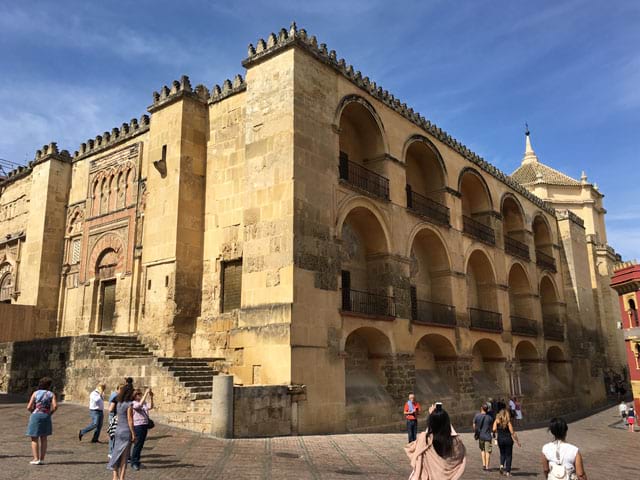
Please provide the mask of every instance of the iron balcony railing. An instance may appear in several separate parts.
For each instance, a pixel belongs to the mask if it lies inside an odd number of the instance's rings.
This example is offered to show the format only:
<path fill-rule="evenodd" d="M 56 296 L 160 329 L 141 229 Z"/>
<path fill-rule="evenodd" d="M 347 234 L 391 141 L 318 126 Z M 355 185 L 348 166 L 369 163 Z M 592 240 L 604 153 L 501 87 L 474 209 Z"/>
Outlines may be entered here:
<path fill-rule="evenodd" d="M 545 339 L 563 341 L 565 337 L 564 334 L 564 326 L 562 322 L 556 317 L 550 316 L 545 316 L 543 319 L 543 325 L 544 335 Z"/>
<path fill-rule="evenodd" d="M 528 245 L 513 238 L 508 236 L 504 236 L 504 242 L 505 252 L 514 256 L 530 261 L 530 254 Z"/>
<path fill-rule="evenodd" d="M 491 245 L 495 245 L 495 234 L 494 230 L 490 227 L 472 218 L 467 216 L 463 216 L 463 229 L 464 233 L 468 234 L 477 239 L 483 242 Z"/>
<path fill-rule="evenodd" d="M 420 215 L 436 223 L 443 225 L 450 225 L 450 209 L 447 207 L 429 198 L 417 193 L 412 190 L 410 185 L 406 185 L 407 203 L 407 208 Z"/>
<path fill-rule="evenodd" d="M 511 324 L 511 330 L 513 334 L 523 335 L 530 336 L 538 336 L 538 325 L 536 321 L 531 319 L 515 316 L 510 316 Z"/>
<path fill-rule="evenodd" d="M 389 200 L 389 180 L 382 176 L 358 164 L 348 160 L 347 158 L 341 157 L 339 161 L 339 173 L 340 179 L 356 187 L 384 200 Z"/>
<path fill-rule="evenodd" d="M 396 310 L 395 299 L 392 297 L 366 292 L 349 289 L 342 289 L 342 310 L 344 311 L 378 316 L 391 317 L 396 317 Z"/>
<path fill-rule="evenodd" d="M 502 316 L 500 313 L 476 308 L 469 308 L 469 313 L 471 328 L 496 332 L 503 332 Z"/>
<path fill-rule="evenodd" d="M 411 309 L 412 321 L 415 323 L 430 324 L 454 327 L 456 326 L 455 307 L 450 305 L 442 304 L 428 301 L 418 300 L 412 301 Z"/>
<path fill-rule="evenodd" d="M 551 256 L 539 250 L 536 250 L 536 264 L 541 267 L 548 269 L 556 273 L 556 266 L 555 259 Z"/>

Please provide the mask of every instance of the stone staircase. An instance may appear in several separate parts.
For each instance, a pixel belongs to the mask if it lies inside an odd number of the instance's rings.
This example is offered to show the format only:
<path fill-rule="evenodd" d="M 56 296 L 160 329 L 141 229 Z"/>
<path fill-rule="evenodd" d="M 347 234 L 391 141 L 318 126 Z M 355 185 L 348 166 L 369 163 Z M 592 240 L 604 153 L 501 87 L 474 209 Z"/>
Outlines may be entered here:
<path fill-rule="evenodd" d="M 182 386 L 190 391 L 194 400 L 209 399 L 212 397 L 212 393 L 213 377 L 219 373 L 211 367 L 211 363 L 222 359 L 217 358 L 205 358 L 175 357 L 173 358 L 158 358 L 157 362 L 178 380 Z"/>
<path fill-rule="evenodd" d="M 92 341 L 93 345 L 97 347 L 98 351 L 111 360 L 136 358 L 153 357 L 152 352 L 134 336 L 126 336 L 104 335 L 93 334 L 88 336 Z"/>
<path fill-rule="evenodd" d="M 107 335 L 93 334 L 89 336 L 94 347 L 103 355 L 110 360 L 137 359 L 148 359 L 166 372 L 168 376 L 175 378 L 182 388 L 188 391 L 192 400 L 212 399 L 213 378 L 218 372 L 212 368 L 211 363 L 225 359 L 214 358 L 168 357 L 155 357 L 151 351 L 135 336 Z"/>

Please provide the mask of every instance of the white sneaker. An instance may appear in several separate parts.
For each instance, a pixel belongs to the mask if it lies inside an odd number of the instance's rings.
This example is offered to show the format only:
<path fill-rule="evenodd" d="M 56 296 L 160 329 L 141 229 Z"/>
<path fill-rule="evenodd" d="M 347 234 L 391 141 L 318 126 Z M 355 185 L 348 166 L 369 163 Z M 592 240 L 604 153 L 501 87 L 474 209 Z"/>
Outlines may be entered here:
<path fill-rule="evenodd" d="M 31 465 L 41 465 L 43 462 L 39 460 L 33 460 L 29 462 Z"/>

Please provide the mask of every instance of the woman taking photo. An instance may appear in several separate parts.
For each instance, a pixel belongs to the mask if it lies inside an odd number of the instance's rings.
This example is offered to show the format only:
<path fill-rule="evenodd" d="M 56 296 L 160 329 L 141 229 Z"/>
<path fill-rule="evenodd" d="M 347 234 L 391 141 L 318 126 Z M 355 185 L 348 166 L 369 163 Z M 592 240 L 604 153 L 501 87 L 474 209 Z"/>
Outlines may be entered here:
<path fill-rule="evenodd" d="M 133 416 L 133 422 L 136 439 L 134 443 L 131 458 L 131 465 L 133 470 L 139 470 L 141 465 L 140 462 L 141 452 L 144 446 L 148 431 L 152 427 L 150 421 L 148 413 L 153 407 L 153 393 L 149 387 L 143 395 L 139 389 L 135 390 L 132 404 Z"/>
<path fill-rule="evenodd" d="M 52 381 L 49 377 L 44 377 L 40 379 L 37 390 L 32 394 L 27 406 L 27 409 L 32 412 L 29 421 L 26 435 L 31 437 L 31 442 L 33 458 L 29 463 L 33 465 L 43 465 L 47 448 L 47 439 L 52 433 L 52 426 L 51 415 L 57 410 L 57 404 L 55 394 L 51 391 Z"/>
<path fill-rule="evenodd" d="M 497 434 L 497 441 L 500 453 L 500 473 L 511 477 L 512 456 L 514 441 L 520 447 L 522 447 L 514 430 L 510 413 L 508 409 L 502 409 L 497 415 L 492 428 L 493 432 Z"/>
<path fill-rule="evenodd" d="M 565 420 L 561 418 L 554 418 L 550 421 L 549 432 L 554 436 L 554 441 L 545 444 L 542 450 L 542 459 L 545 478 L 576 478 L 580 480 L 587 480 L 587 476 L 583 464 L 583 459 L 577 447 L 571 444 L 565 442 L 568 430 L 568 426 Z"/>
<path fill-rule="evenodd" d="M 408 444 L 405 450 L 411 461 L 412 472 L 408 480 L 456 480 L 462 477 L 466 465 L 465 454 L 466 450 L 461 440 L 451 425 L 449 416 L 439 403 L 429 408 L 429 416 L 427 422 L 427 431 L 419 434 L 416 441 Z"/>
<path fill-rule="evenodd" d="M 117 399 L 117 407 L 116 407 L 118 422 L 115 434 L 115 440 L 111 458 L 108 463 L 107 468 L 113 471 L 113 480 L 124 480 L 125 476 L 126 468 L 129 457 L 131 445 L 136 439 L 133 422 L 133 414 L 132 403 L 134 391 L 132 384 L 127 384 L 121 389 Z"/>

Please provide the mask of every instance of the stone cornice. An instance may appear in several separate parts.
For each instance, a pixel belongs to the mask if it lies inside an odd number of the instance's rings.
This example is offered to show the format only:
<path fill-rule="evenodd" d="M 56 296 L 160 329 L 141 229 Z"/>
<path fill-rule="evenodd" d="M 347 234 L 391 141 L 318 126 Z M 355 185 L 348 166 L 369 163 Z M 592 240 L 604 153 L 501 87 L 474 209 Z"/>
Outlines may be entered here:
<path fill-rule="evenodd" d="M 567 219 L 575 223 L 582 228 L 584 228 L 584 220 L 580 217 L 574 213 L 569 210 L 556 210 L 556 216 L 558 220 L 563 220 Z"/>
<path fill-rule="evenodd" d="M 213 104 L 219 102 L 224 99 L 246 90 L 246 83 L 241 75 L 237 74 L 233 80 L 226 79 L 221 86 L 217 84 L 212 88 L 209 104 Z"/>
<path fill-rule="evenodd" d="M 74 153 L 73 163 L 90 156 L 101 152 L 120 144 L 148 131 L 150 120 L 148 115 L 142 115 L 139 121 L 135 118 L 131 119 L 129 123 L 123 123 L 120 128 L 115 127 L 109 132 L 105 132 L 101 135 L 96 136 L 95 139 L 90 139 L 80 145 L 79 150 Z"/>
<path fill-rule="evenodd" d="M 44 145 L 41 149 L 37 150 L 34 159 L 29 162 L 27 166 L 20 166 L 10 171 L 4 179 L 0 180 L 0 187 L 5 187 L 14 182 L 31 174 L 35 166 L 50 160 L 56 160 L 67 163 L 71 163 L 72 159 L 68 151 L 58 149 L 56 142 L 52 142 L 47 145 Z"/>
<path fill-rule="evenodd" d="M 152 95 L 153 103 L 147 109 L 150 114 L 161 108 L 184 98 L 190 98 L 202 103 L 206 104 L 209 99 L 209 90 L 203 85 L 197 85 L 193 90 L 189 77 L 184 75 L 178 80 L 174 80 L 171 85 L 171 88 L 165 85 L 160 89 L 160 92 L 154 91 Z"/>
<path fill-rule="evenodd" d="M 399 100 L 367 77 L 363 77 L 361 71 L 356 71 L 352 65 L 348 65 L 344 59 L 338 59 L 335 50 L 328 51 L 325 43 L 318 44 L 316 36 L 308 36 L 306 30 L 297 28 L 296 24 L 292 23 L 289 30 L 282 28 L 277 35 L 273 32 L 268 36 L 267 40 L 259 39 L 255 47 L 249 43 L 247 58 L 241 63 L 245 68 L 249 68 L 288 48 L 296 46 L 302 49 L 346 78 L 354 84 L 447 146 L 533 203 L 555 217 L 555 211 L 553 207 L 529 191 L 506 174 L 485 160 L 466 146 Z"/>

